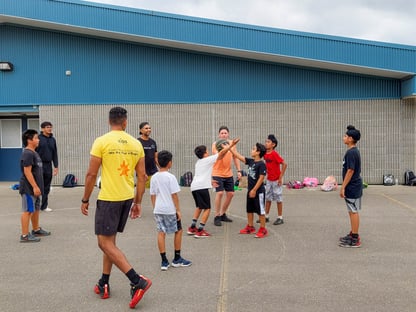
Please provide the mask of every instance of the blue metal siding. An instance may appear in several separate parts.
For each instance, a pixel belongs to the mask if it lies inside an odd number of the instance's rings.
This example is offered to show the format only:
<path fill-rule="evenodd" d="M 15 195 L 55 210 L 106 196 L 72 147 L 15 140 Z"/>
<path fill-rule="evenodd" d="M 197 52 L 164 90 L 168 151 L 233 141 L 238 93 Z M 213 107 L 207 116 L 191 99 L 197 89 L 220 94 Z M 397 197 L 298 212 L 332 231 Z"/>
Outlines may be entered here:
<path fill-rule="evenodd" d="M 194 18 L 177 15 L 169 14 L 76 1 L 18 0 L 20 1 L 0 1 L 0 13 L 12 15 L 87 28 L 176 41 L 219 47 L 252 51 L 339 63 L 416 73 L 416 47 L 403 45 L 383 43 L 339 37 L 292 31 Z"/>
<path fill-rule="evenodd" d="M 1 48 L 1 57 L 12 62 L 15 68 L 14 72 L 0 73 L 0 104 L 14 105 L 65 103 L 110 103 L 129 102 L 140 103 L 238 101 L 254 101 L 340 99 L 400 98 L 400 81 L 332 72 L 321 71 L 205 55 L 118 42 L 102 40 L 9 26 L 0 26 L 0 35 L 5 43 Z M 65 70 L 71 70 L 72 76 L 65 76 Z"/>

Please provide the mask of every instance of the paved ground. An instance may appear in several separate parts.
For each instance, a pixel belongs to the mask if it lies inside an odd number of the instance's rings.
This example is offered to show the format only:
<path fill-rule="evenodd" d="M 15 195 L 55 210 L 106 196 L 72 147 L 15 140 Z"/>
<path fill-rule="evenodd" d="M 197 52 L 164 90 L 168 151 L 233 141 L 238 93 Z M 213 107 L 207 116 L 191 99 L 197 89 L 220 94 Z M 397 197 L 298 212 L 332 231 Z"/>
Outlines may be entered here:
<path fill-rule="evenodd" d="M 144 203 L 145 211 L 141 220 L 129 221 L 125 233 L 118 236 L 118 242 L 137 271 L 153 279 L 153 285 L 135 310 L 142 311 L 198 311 L 202 312 L 289 311 L 416 311 L 416 305 L 416 223 L 415 188 L 402 186 L 370 186 L 365 192 L 361 222 L 362 249 L 345 249 L 337 246 L 338 237 L 347 233 L 349 225 L 344 204 L 336 192 L 326 193 L 316 190 L 284 190 L 285 224 L 277 226 L 269 225 L 270 235 L 262 240 L 237 233 L 245 224 L 245 190 L 236 192 L 229 215 L 234 219 L 233 223 L 220 227 L 214 227 L 212 216 L 206 229 L 214 235 L 210 238 L 197 240 L 184 234 L 182 254 L 194 262 L 190 268 L 171 268 L 166 272 L 160 272 L 160 257 L 157 250 L 155 229 L 148 193 Z M 127 278 L 115 268 L 111 277 L 112 297 L 107 300 L 100 300 L 91 290 L 101 273 L 101 257 L 93 231 L 93 208 L 89 217 L 82 216 L 79 208 L 83 187 L 68 189 L 54 186 L 50 199 L 51 213 L 41 213 L 41 226 L 52 231 L 52 235 L 35 244 L 19 244 L 20 226 L 20 198 L 17 192 L 10 189 L 10 183 L 0 183 L 0 251 L 0 311 L 129 311 L 129 288 Z M 183 188 L 180 197 L 184 219 L 184 227 L 188 226 L 194 209 L 189 189 Z M 169 235 L 167 243 L 169 259 L 173 257 L 173 237 Z"/>

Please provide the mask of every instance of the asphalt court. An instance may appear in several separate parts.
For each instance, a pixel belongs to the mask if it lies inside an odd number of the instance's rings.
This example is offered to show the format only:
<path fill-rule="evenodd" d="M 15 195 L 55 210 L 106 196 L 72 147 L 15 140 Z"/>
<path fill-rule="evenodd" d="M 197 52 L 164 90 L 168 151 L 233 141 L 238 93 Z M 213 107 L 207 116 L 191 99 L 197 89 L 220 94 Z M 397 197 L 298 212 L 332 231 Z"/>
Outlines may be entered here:
<path fill-rule="evenodd" d="M 364 191 L 360 233 L 363 247 L 356 249 L 338 248 L 338 238 L 349 231 L 349 222 L 345 206 L 337 192 L 324 193 L 316 189 L 284 190 L 284 224 L 276 226 L 268 223 L 269 236 L 263 239 L 256 239 L 251 235 L 239 235 L 239 230 L 246 225 L 245 204 L 246 190 L 236 191 L 229 213 L 234 222 L 214 227 L 212 212 L 206 228 L 213 236 L 205 239 L 196 239 L 183 233 L 182 255 L 194 263 L 189 268 L 170 268 L 165 272 L 160 271 L 160 258 L 156 242 L 156 232 L 148 192 L 144 198 L 143 218 L 129 221 L 124 233 L 118 235 L 118 244 L 136 270 L 153 280 L 153 284 L 137 307 L 137 311 L 176 311 L 195 310 L 203 312 L 280 311 L 415 311 L 416 307 L 416 242 L 416 223 L 415 188 L 403 186 L 371 186 Z M 39 243 L 25 244 L 19 243 L 21 202 L 18 192 L 10 189 L 11 183 L 1 182 L 0 187 L 0 229 L 1 233 L 0 300 L 0 311 L 129 311 L 129 284 L 127 278 L 115 267 L 111 276 L 111 298 L 103 300 L 93 293 L 93 287 L 101 273 L 101 253 L 97 246 L 93 230 L 94 208 L 90 209 L 90 216 L 84 217 L 80 211 L 80 201 L 83 191 L 83 187 L 69 188 L 53 187 L 50 197 L 50 206 L 54 212 L 41 213 L 41 226 L 52 232 L 52 236 L 43 238 Z M 184 228 L 189 226 L 194 209 L 193 200 L 188 187 L 179 192 Z M 167 253 L 170 260 L 173 256 L 173 236 L 167 236 Z M 271 220 L 276 217 L 275 203 L 272 207 Z"/>

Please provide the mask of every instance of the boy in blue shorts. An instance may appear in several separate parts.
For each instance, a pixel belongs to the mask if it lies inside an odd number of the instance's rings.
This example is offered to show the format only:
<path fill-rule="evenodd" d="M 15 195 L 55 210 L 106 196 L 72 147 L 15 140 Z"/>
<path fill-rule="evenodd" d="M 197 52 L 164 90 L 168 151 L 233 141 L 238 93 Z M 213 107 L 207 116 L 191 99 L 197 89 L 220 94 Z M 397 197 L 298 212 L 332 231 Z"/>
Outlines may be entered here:
<path fill-rule="evenodd" d="M 20 165 L 22 173 L 19 184 L 19 192 L 22 198 L 22 204 L 21 225 L 22 233 L 20 237 L 20 242 L 39 242 L 40 240 L 39 236 L 46 236 L 50 235 L 50 232 L 43 229 L 39 226 L 39 219 L 41 200 L 41 196 L 43 192 L 43 179 L 42 160 L 35 150 L 40 141 L 36 130 L 29 129 L 24 132 L 22 136 L 22 142 L 25 147 L 20 160 Z M 32 222 L 32 231 L 29 233 L 29 223 Z"/>
<path fill-rule="evenodd" d="M 170 265 L 166 255 L 166 251 L 165 242 L 166 234 L 170 234 L 174 233 L 174 258 L 172 261 L 172 267 L 186 267 L 191 266 L 192 262 L 181 257 L 182 227 L 178 193 L 180 188 L 175 176 L 168 171 L 172 166 L 172 154 L 168 151 L 160 151 L 158 154 L 158 161 L 160 168 L 158 172 L 153 175 L 150 184 L 150 193 L 154 216 L 156 222 L 158 234 L 158 239 L 157 237 L 159 251 L 162 259 L 161 266 L 161 271 L 166 271 Z"/>
<path fill-rule="evenodd" d="M 247 223 L 246 227 L 240 230 L 240 234 L 252 234 L 256 232 L 256 230 L 253 224 L 254 214 L 255 213 L 259 215 L 260 227 L 255 236 L 257 238 L 262 238 L 268 235 L 268 232 L 265 225 L 265 192 L 264 181 L 266 174 L 266 165 L 262 159 L 266 152 L 266 148 L 263 144 L 257 143 L 251 150 L 251 158 L 244 157 L 236 151 L 232 149 L 230 151 L 239 160 L 248 165 L 248 179 L 247 202 L 246 206 L 247 216 Z"/>
<path fill-rule="evenodd" d="M 205 238 L 211 236 L 204 228 L 209 216 L 211 207 L 209 190 L 212 186 L 212 178 L 211 180 L 213 166 L 217 160 L 221 160 L 229 150 L 231 148 L 239 142 L 239 139 L 234 139 L 229 145 L 227 140 L 222 144 L 220 149 L 217 154 L 209 155 L 206 145 L 200 145 L 195 148 L 194 152 L 198 159 L 195 165 L 195 174 L 191 184 L 191 190 L 196 206 L 191 225 L 187 231 L 187 235 L 194 235 L 195 238 Z M 196 226 L 199 216 L 203 213 L 200 222 L 199 227 Z"/>

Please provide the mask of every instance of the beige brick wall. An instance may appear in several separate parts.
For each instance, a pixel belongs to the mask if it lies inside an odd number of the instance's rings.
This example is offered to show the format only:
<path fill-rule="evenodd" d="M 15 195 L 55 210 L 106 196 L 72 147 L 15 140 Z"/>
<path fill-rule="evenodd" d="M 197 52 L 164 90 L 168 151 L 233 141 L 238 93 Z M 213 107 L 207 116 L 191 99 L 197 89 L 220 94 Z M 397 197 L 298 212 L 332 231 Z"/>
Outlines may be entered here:
<path fill-rule="evenodd" d="M 253 103 L 168 104 L 121 105 L 129 111 L 129 123 L 126 131 L 137 138 L 139 134 L 138 124 L 143 121 L 149 121 L 153 130 L 152 137 L 157 141 L 159 150 L 166 149 L 174 154 L 174 164 L 171 172 L 178 177 L 184 172 L 189 170 L 193 171 L 196 158 L 193 153 L 194 147 L 201 144 L 210 146 L 217 136 L 218 128 L 222 125 L 227 125 L 230 129 L 231 137 L 241 137 L 238 150 L 249 157 L 250 149 L 255 142 L 263 142 L 269 133 L 274 133 L 280 141 L 277 149 L 288 164 L 285 180 L 302 179 L 306 176 L 315 176 L 321 181 L 328 175 L 334 175 L 341 181 L 342 159 L 345 149 L 342 138 L 348 124 L 352 124 L 361 130 L 362 136 L 359 146 L 362 157 L 362 175 L 364 180 L 372 184 L 381 184 L 383 173 L 392 173 L 402 181 L 405 168 L 416 169 L 415 152 L 415 138 L 416 104 L 410 101 L 394 100 L 358 100 L 352 101 L 267 102 Z M 74 173 L 82 185 L 88 164 L 90 147 L 96 137 L 108 131 L 108 110 L 115 105 L 56 105 L 40 107 L 40 120 L 51 120 L 54 125 L 54 131 L 58 144 L 60 160 L 60 175 L 53 180 L 54 184 L 61 184 L 66 173 Z"/>

